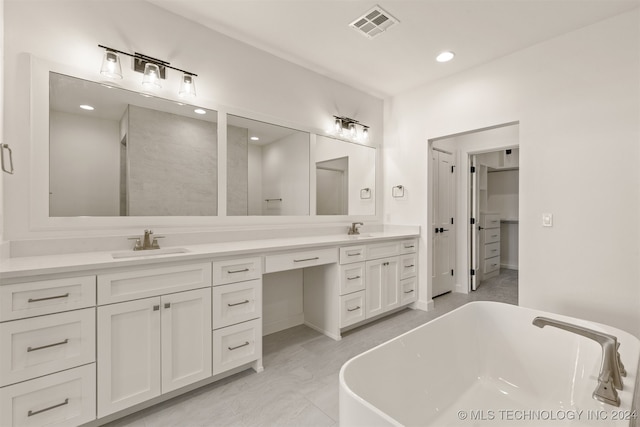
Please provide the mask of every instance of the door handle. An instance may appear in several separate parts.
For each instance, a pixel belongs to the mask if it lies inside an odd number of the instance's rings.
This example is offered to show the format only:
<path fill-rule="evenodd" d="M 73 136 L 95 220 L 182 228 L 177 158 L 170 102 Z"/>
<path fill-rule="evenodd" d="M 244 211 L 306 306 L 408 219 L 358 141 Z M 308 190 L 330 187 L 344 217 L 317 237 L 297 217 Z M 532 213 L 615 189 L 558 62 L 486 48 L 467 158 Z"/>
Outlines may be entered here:
<path fill-rule="evenodd" d="M 478 230 L 480 231 L 484 229 L 484 227 L 478 226 Z"/>
<path fill-rule="evenodd" d="M 442 233 L 446 231 L 450 231 L 448 229 L 440 228 L 439 227 L 439 232 Z"/>
<path fill-rule="evenodd" d="M 435 232 L 436 234 L 439 233 L 439 229 L 437 228 L 435 228 Z"/>

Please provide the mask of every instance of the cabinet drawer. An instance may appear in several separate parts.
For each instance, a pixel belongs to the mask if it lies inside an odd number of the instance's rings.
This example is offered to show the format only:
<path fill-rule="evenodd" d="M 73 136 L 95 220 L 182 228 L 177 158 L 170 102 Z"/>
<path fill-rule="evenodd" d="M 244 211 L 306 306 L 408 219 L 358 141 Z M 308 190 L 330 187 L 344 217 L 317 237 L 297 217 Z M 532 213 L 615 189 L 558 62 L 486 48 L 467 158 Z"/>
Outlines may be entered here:
<path fill-rule="evenodd" d="M 417 300 L 417 277 L 413 277 L 407 279 L 401 280 L 400 285 L 401 294 L 400 299 L 401 299 L 400 304 L 403 305 L 413 302 Z"/>
<path fill-rule="evenodd" d="M 500 240 L 500 228 L 497 228 L 493 229 L 488 229 L 482 230 L 482 233 L 484 233 L 484 238 L 483 240 L 484 244 L 492 243 L 501 241 Z"/>
<path fill-rule="evenodd" d="M 261 257 L 253 257 L 249 258 L 238 259 L 219 261 L 214 261 L 212 265 L 213 267 L 213 284 L 214 286 L 261 278 L 262 271 L 262 261 Z"/>
<path fill-rule="evenodd" d="M 262 281 L 259 279 L 249 281 L 219 286 L 213 288 L 213 329 L 217 329 L 253 319 L 260 318 L 262 314 Z"/>
<path fill-rule="evenodd" d="M 500 214 L 485 214 L 481 215 L 481 223 L 480 225 L 485 228 L 499 228 L 500 226 Z"/>
<path fill-rule="evenodd" d="M 213 376 L 233 368 L 258 359 L 262 357 L 262 319 L 257 319 L 248 322 L 242 323 L 213 331 Z"/>
<path fill-rule="evenodd" d="M 98 275 L 98 305 L 162 295 L 165 294 L 211 286 L 211 263 L 192 264 L 150 268 Z"/>
<path fill-rule="evenodd" d="M 417 276 L 417 254 L 410 254 L 408 255 L 404 255 L 400 257 L 400 279 L 405 279 L 411 277 Z"/>
<path fill-rule="evenodd" d="M 39 426 L 68 426 L 72 427 L 86 423 L 96 418 L 96 397 L 95 390 L 96 382 L 95 363 L 87 365 L 31 380 L 0 389 L 0 425 L 4 427 Z"/>
<path fill-rule="evenodd" d="M 400 242 L 400 253 L 402 254 L 413 253 L 417 251 L 418 243 L 417 239 L 408 239 Z"/>
<path fill-rule="evenodd" d="M 0 324 L 0 378 L 0 387 L 95 361 L 95 308 L 88 308 L 82 310 L 26 319 Z"/>
<path fill-rule="evenodd" d="M 498 256 L 500 256 L 500 242 L 493 242 L 495 243 L 490 243 L 485 245 L 484 250 L 484 258 L 486 259 Z"/>
<path fill-rule="evenodd" d="M 0 321 L 4 321 L 41 315 L 94 306 L 96 302 L 96 276 L 83 276 L 78 277 L 31 282 L 0 286 Z"/>
<path fill-rule="evenodd" d="M 365 289 L 365 262 L 341 266 L 340 269 L 340 294 L 342 295 L 347 294 Z"/>
<path fill-rule="evenodd" d="M 339 253 L 340 264 L 346 264 L 364 261 L 366 257 L 365 245 L 360 245 L 358 246 L 353 246 L 343 247 L 339 248 L 340 254 Z"/>
<path fill-rule="evenodd" d="M 500 257 L 495 257 L 487 259 L 484 262 L 484 273 L 489 273 L 498 270 L 500 267 Z"/>
<path fill-rule="evenodd" d="M 265 258 L 265 273 L 290 270 L 312 266 L 334 263 L 338 262 L 338 257 L 336 248 L 328 248 L 309 251 L 292 252 L 274 255 L 267 255 Z"/>
<path fill-rule="evenodd" d="M 353 293 L 348 295 L 344 295 L 340 297 L 340 327 L 342 328 L 356 323 L 365 320 L 366 311 L 365 310 L 365 292 L 363 289 L 362 291 Z"/>
<path fill-rule="evenodd" d="M 400 252 L 400 242 L 385 242 L 387 243 L 371 244 L 367 245 L 367 260 L 382 258 L 398 255 Z"/>

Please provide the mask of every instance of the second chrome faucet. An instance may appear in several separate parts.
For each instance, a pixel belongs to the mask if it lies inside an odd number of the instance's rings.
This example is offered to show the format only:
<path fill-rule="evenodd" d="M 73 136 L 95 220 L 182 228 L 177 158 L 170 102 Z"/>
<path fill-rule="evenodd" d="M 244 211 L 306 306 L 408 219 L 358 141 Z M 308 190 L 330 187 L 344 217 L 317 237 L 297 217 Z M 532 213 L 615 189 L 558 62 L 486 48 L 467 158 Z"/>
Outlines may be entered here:
<path fill-rule="evenodd" d="M 153 236 L 153 231 L 149 229 L 144 230 L 144 235 L 142 238 L 138 237 L 129 238 L 129 240 L 135 240 L 135 244 L 133 249 L 134 251 L 143 250 L 149 250 L 160 249 L 159 243 L 158 243 L 157 239 L 163 238 L 165 236 Z"/>

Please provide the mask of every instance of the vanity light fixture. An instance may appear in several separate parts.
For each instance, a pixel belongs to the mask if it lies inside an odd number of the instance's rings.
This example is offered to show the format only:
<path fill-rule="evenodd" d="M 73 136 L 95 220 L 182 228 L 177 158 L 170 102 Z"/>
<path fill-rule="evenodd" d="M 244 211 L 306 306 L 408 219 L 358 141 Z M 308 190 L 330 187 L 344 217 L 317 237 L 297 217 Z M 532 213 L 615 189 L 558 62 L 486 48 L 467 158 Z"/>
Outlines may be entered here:
<path fill-rule="evenodd" d="M 169 62 L 138 53 L 132 54 L 101 45 L 97 46 L 106 50 L 100 72 L 103 75 L 110 78 L 122 78 L 122 74 L 119 56 L 119 54 L 129 56 L 133 58 L 133 67 L 134 71 L 143 73 L 142 85 L 148 88 L 162 87 L 161 79 L 165 79 L 167 68 L 182 72 L 179 96 L 194 97 L 196 95 L 194 78 L 197 74 L 171 66 Z"/>
<path fill-rule="evenodd" d="M 338 136 L 356 141 L 366 141 L 369 136 L 369 126 L 363 124 L 351 118 L 339 116 L 334 116 L 334 128 L 332 133 Z M 361 127 L 360 131 L 358 131 L 358 127 Z"/>
<path fill-rule="evenodd" d="M 436 57 L 436 61 L 439 62 L 444 63 L 442 62 L 447 62 L 453 59 L 455 55 L 453 52 L 449 51 L 443 51 Z"/>

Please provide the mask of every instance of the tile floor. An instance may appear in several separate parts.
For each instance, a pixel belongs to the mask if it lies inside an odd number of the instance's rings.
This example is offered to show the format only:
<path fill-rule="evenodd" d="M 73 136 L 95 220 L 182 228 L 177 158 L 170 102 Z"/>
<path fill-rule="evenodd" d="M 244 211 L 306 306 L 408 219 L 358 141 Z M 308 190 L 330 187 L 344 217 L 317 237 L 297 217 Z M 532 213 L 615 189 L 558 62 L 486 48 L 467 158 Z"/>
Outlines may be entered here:
<path fill-rule="evenodd" d="M 428 312 L 407 309 L 344 334 L 342 341 L 334 341 L 304 326 L 299 326 L 266 336 L 263 341 L 263 354 L 264 372 L 257 374 L 250 370 L 244 371 L 233 376 L 110 423 L 109 427 L 218 426 L 338 426 L 338 373 L 344 363 L 360 353 L 429 321 L 470 301 L 488 300 L 517 304 L 518 298 L 517 270 L 503 270 L 499 276 L 481 283 L 477 291 L 470 294 L 449 293 L 434 299 L 435 309 Z"/>

